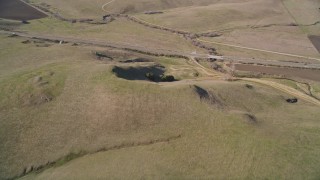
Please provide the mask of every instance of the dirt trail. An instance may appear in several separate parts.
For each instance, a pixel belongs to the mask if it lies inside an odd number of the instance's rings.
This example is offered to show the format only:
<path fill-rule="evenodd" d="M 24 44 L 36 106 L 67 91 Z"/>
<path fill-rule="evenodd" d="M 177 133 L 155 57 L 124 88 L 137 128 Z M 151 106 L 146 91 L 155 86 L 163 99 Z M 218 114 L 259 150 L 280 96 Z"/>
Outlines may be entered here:
<path fill-rule="evenodd" d="M 285 85 L 270 81 L 258 79 L 250 78 L 239 78 L 242 80 L 253 82 L 269 86 L 274 88 L 291 95 L 297 98 L 299 98 L 305 100 L 305 101 L 313 104 L 316 105 L 320 106 L 320 101 L 314 98 L 299 91 L 293 88 L 286 86 Z"/>
<path fill-rule="evenodd" d="M 211 77 L 215 77 L 221 79 L 222 79 L 222 73 L 215 71 L 209 69 L 200 64 L 199 62 L 195 60 L 196 59 L 192 57 L 189 59 L 191 59 L 193 63 L 197 65 L 205 74 Z"/>
<path fill-rule="evenodd" d="M 221 45 L 231 47 L 237 48 L 250 50 L 262 52 L 274 54 L 287 56 L 291 57 L 307 59 L 312 60 L 320 61 L 320 59 L 318 58 L 304 56 L 293 54 L 279 52 L 266 50 L 261 49 L 253 48 L 242 46 L 228 44 L 216 42 L 203 40 L 202 39 L 198 39 L 198 41 L 199 41 L 207 43 Z"/>
<path fill-rule="evenodd" d="M 114 2 L 116 1 L 114 0 L 112 0 L 108 2 L 103 5 L 101 6 L 103 7 L 101 7 L 103 11 L 108 13 L 110 12 L 106 10 L 105 7 Z"/>

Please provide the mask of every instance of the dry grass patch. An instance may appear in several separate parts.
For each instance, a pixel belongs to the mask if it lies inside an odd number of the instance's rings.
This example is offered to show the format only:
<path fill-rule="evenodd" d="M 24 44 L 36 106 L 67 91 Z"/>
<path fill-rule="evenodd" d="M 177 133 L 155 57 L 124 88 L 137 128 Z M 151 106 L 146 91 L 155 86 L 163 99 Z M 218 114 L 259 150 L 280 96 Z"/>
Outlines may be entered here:
<path fill-rule="evenodd" d="M 165 88 L 156 88 L 152 92 L 160 92 L 165 90 L 168 94 L 161 98 L 161 102 L 169 102 L 166 97 L 177 97 L 172 105 L 163 109 L 171 117 L 170 125 L 165 123 L 154 129 L 159 132 L 169 127 L 177 128 L 172 132 L 181 132 L 182 137 L 174 141 L 145 146 L 133 147 L 97 153 L 73 160 L 66 165 L 49 169 L 39 174 L 31 174 L 22 179 L 70 178 L 83 179 L 108 177 L 126 179 L 157 178 L 182 178 L 182 179 L 199 177 L 204 178 L 238 178 L 242 179 L 255 178 L 288 178 L 297 179 L 318 177 L 318 168 L 320 162 L 314 159 L 320 156 L 318 149 L 320 144 L 311 142 L 319 142 L 319 123 L 317 123 L 317 108 L 303 103 L 292 106 L 284 102 L 279 98 L 281 94 L 261 85 L 255 85 L 255 89 L 247 89 L 242 82 L 230 83 L 207 83 L 198 85 L 207 89 L 214 89 L 216 93 L 223 97 L 229 107 L 234 107 L 229 103 L 236 100 L 236 104 L 241 102 L 242 106 L 236 106 L 245 112 L 246 107 L 258 106 L 258 108 L 247 108 L 252 113 L 240 114 L 235 113 L 229 114 L 215 109 L 206 103 L 201 102 L 190 86 L 184 86 Z M 139 103 L 133 103 L 136 108 L 143 109 Z M 247 91 L 251 92 L 253 99 L 248 98 Z M 142 89 L 146 88 L 144 84 L 139 83 Z M 122 108 L 131 107 L 123 104 Z M 129 119 L 135 119 L 131 114 Z M 147 107 L 154 107 L 150 103 Z M 270 107 L 270 102 L 275 103 Z M 292 113 L 284 115 L 284 112 Z M 257 120 L 259 126 L 255 125 Z M 138 102 L 136 97 L 134 102 Z"/>
<path fill-rule="evenodd" d="M 238 2 L 233 1 L 229 2 L 221 2 L 214 4 L 206 6 L 193 6 L 189 8 L 181 8 L 173 9 L 163 14 L 151 15 L 139 15 L 137 16 L 147 21 L 152 23 L 161 25 L 175 29 L 180 29 L 194 32 L 213 31 L 222 29 L 226 29 L 238 27 L 251 26 L 263 21 L 268 24 L 273 23 L 281 23 L 291 21 L 290 16 L 288 16 L 285 10 L 282 6 L 280 2 L 276 0 L 268 1 L 259 0 L 255 1 L 250 0 L 252 1 Z"/>

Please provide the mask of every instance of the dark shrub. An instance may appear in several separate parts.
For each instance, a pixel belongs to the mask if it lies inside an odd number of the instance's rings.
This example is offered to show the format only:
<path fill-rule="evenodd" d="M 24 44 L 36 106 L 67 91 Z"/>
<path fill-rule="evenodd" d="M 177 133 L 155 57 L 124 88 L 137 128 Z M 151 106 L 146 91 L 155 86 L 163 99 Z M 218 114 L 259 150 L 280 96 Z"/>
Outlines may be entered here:
<path fill-rule="evenodd" d="M 99 52 L 95 52 L 95 54 L 99 60 L 100 59 L 107 58 L 112 60 L 113 58 L 103 53 Z"/>
<path fill-rule="evenodd" d="M 20 21 L 24 24 L 29 24 L 29 22 L 25 20 Z"/>
<path fill-rule="evenodd" d="M 249 89 L 253 89 L 254 87 L 252 85 L 248 84 L 244 85 Z"/>
<path fill-rule="evenodd" d="M 162 76 L 161 77 L 161 81 L 166 82 L 171 82 L 175 81 L 175 80 L 174 76 L 170 75 L 164 75 Z"/>
<path fill-rule="evenodd" d="M 298 99 L 297 98 L 294 98 L 290 99 L 285 100 L 289 103 L 297 103 L 298 101 Z"/>
<path fill-rule="evenodd" d="M 155 81 L 155 77 L 153 73 L 149 72 L 150 73 L 146 73 L 145 76 L 147 78 L 151 81 Z"/>

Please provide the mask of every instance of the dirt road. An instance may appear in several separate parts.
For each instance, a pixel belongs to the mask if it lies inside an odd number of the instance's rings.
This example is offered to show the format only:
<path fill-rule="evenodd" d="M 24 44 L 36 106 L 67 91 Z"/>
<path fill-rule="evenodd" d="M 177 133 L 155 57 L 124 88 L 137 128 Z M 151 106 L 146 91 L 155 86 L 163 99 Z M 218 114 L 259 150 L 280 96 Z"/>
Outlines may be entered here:
<path fill-rule="evenodd" d="M 103 11 L 109 13 L 109 11 L 108 11 L 104 8 L 115 1 L 116 0 L 112 0 L 108 2 L 103 5 L 101 6 L 103 7 L 101 7 Z"/>
<path fill-rule="evenodd" d="M 199 39 L 197 40 L 199 41 L 211 44 L 215 44 L 225 46 L 237 48 L 249 50 L 262 52 L 267 53 L 275 54 L 280 55 L 292 57 L 299 58 L 307 59 L 312 60 L 320 61 L 320 59 L 318 58 L 304 56 L 293 54 L 279 52 L 266 50 L 254 48 L 242 46 L 228 44 L 216 42 L 210 41 Z"/>
<path fill-rule="evenodd" d="M 313 104 L 316 105 L 320 106 L 320 101 L 314 98 L 299 91 L 293 88 L 286 86 L 285 85 L 270 81 L 260 79 L 250 78 L 241 78 L 241 80 L 253 82 L 269 86 L 274 88 L 291 95 L 299 99 L 301 99 L 305 101 Z"/>

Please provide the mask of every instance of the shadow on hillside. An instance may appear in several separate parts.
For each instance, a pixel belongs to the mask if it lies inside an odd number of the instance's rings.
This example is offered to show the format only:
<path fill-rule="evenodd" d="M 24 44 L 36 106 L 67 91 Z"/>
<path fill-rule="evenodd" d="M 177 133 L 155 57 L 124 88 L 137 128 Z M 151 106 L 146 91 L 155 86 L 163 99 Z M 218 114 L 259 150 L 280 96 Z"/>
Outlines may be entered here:
<path fill-rule="evenodd" d="M 221 108 L 221 109 L 225 107 L 225 103 L 220 99 L 220 97 L 212 92 L 206 90 L 196 85 L 194 85 L 193 88 L 195 93 L 199 96 L 200 100 L 201 101 L 205 102 L 211 105 L 215 105 L 216 107 Z"/>
<path fill-rule="evenodd" d="M 165 69 L 164 67 L 159 65 L 154 65 L 156 66 L 141 67 L 143 66 L 131 67 L 121 67 L 115 66 L 112 70 L 112 71 L 117 77 L 128 80 L 149 80 L 146 76 L 147 73 L 153 73 L 155 77 L 155 82 L 160 82 L 161 79 L 160 78 L 163 74 L 164 76 Z"/>

